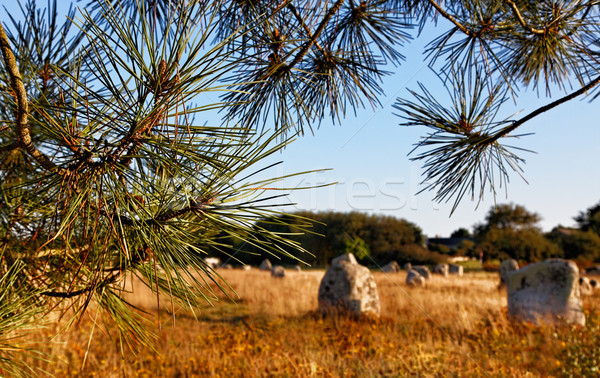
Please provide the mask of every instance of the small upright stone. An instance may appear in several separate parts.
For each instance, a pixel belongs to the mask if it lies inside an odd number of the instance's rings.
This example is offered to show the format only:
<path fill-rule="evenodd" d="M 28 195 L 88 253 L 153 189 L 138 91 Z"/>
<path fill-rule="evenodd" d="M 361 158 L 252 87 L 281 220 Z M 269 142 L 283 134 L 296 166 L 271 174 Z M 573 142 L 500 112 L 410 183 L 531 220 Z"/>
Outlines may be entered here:
<path fill-rule="evenodd" d="M 461 265 L 453 264 L 449 264 L 449 274 L 453 275 L 457 275 L 461 277 L 463 276 L 463 266 Z"/>
<path fill-rule="evenodd" d="M 381 268 L 382 272 L 387 273 L 398 273 L 401 269 L 399 265 L 396 261 L 391 261 L 383 267 Z"/>
<path fill-rule="evenodd" d="M 294 265 L 292 269 L 297 272 L 301 272 L 302 269 L 301 268 L 299 265 Z"/>
<path fill-rule="evenodd" d="M 263 271 L 269 271 L 272 269 L 272 265 L 269 259 L 264 259 L 266 260 L 263 260 L 259 267 L 260 270 Z"/>
<path fill-rule="evenodd" d="M 248 271 L 252 269 L 253 268 L 249 265 L 243 265 L 242 268 L 242 270 L 244 270 Z"/>
<path fill-rule="evenodd" d="M 409 286 L 418 286 L 423 287 L 425 284 L 425 278 L 418 273 L 417 271 L 410 269 L 407 274 L 406 283 Z"/>
<path fill-rule="evenodd" d="M 403 270 L 408 271 L 411 269 L 412 269 L 412 264 L 409 262 L 408 262 L 404 264 L 403 269 Z"/>
<path fill-rule="evenodd" d="M 346 253 L 346 254 L 341 255 L 333 259 L 332 260 L 332 265 L 336 265 L 345 263 L 354 264 L 358 264 L 356 259 L 354 255 L 350 253 Z"/>
<path fill-rule="evenodd" d="M 590 279 L 586 277 L 580 277 L 579 279 L 580 293 L 582 295 L 588 295 L 592 294 L 593 290 L 593 288 L 590 282 Z"/>
<path fill-rule="evenodd" d="M 355 316 L 360 316 L 369 315 L 378 317 L 380 313 L 380 302 L 375 281 L 369 269 L 356 263 L 342 263 L 338 262 L 329 267 L 320 283 L 318 294 L 319 310 L 323 313 L 339 312 L 348 313 Z"/>
<path fill-rule="evenodd" d="M 551 259 L 541 262 L 532 264 L 508 274 L 507 282 L 508 302 L 508 314 L 511 318 L 537 324 L 574 324 L 585 325 L 585 318 L 580 295 L 579 272 L 576 263 L 560 259 Z"/>
<path fill-rule="evenodd" d="M 225 263 L 220 266 L 221 269 L 233 269 L 233 266 L 232 265 L 228 263 Z"/>
<path fill-rule="evenodd" d="M 274 266 L 273 266 L 271 270 L 271 275 L 274 277 L 279 278 L 283 278 L 285 275 L 285 270 L 282 266 L 278 265 Z"/>
<path fill-rule="evenodd" d="M 448 276 L 449 272 L 449 268 L 448 264 L 437 264 L 434 268 L 434 269 L 433 273 L 437 274 L 442 275 L 445 277 Z"/>
<path fill-rule="evenodd" d="M 204 260 L 205 264 L 212 268 L 213 269 L 217 269 L 221 264 L 221 262 L 219 258 L 215 257 L 206 257 Z"/>
<path fill-rule="evenodd" d="M 412 269 L 413 270 L 417 271 L 423 278 L 427 280 L 431 279 L 431 272 L 427 266 L 421 265 L 419 266 L 413 266 Z"/>
<path fill-rule="evenodd" d="M 519 269 L 519 266 L 517 261 L 513 259 L 507 259 L 502 262 L 499 268 L 500 282 L 500 286 L 505 286 L 507 283 L 507 278 L 509 273 L 511 272 Z"/>

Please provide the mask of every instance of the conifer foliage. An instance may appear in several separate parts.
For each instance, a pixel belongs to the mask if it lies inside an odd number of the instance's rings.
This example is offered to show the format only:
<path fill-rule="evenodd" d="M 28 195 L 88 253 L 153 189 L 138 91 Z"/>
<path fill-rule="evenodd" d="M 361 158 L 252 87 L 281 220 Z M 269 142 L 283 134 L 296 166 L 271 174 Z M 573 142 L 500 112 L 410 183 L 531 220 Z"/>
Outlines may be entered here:
<path fill-rule="evenodd" d="M 533 1 L 342 0 L 222 1 L 184 0 L 78 0 L 66 15 L 58 11 L 56 1 L 19 0 L 20 15 L 11 8 L 0 27 L 0 281 L 11 283 L 0 287 L 0 365 L 18 369 L 14 353 L 30 351 L 13 341 L 45 312 L 62 308 L 79 317 L 91 303 L 116 323 L 122 339 L 133 344 L 152 341 L 143 319 L 122 300 L 121 292 L 133 273 L 156 292 L 165 293 L 174 301 L 191 308 L 215 296 L 203 278 L 215 275 L 203 262 L 205 248 L 219 248 L 223 235 L 273 253 L 289 253 L 282 243 L 301 253 L 303 248 L 283 235 L 254 227 L 254 221 L 270 216 L 280 194 L 272 189 L 277 178 L 257 180 L 263 159 L 327 118 L 339 123 L 346 114 L 379 105 L 382 77 L 403 62 L 402 47 L 427 25 L 445 19 L 438 37 L 427 46 L 427 60 L 449 88 L 446 100 L 422 87 L 408 99 L 398 99 L 396 107 L 405 125 L 426 126 L 430 131 L 417 145 L 415 159 L 424 161 L 425 179 L 440 201 L 453 200 L 456 206 L 465 195 L 480 198 L 484 191 L 505 185 L 512 171 L 521 173 L 522 152 L 503 142 L 518 136 L 517 129 L 535 116 L 583 94 L 596 98 L 598 75 L 598 1 Z M 527 87 L 571 91 L 518 119 L 497 119 L 498 110 L 507 99 Z"/>

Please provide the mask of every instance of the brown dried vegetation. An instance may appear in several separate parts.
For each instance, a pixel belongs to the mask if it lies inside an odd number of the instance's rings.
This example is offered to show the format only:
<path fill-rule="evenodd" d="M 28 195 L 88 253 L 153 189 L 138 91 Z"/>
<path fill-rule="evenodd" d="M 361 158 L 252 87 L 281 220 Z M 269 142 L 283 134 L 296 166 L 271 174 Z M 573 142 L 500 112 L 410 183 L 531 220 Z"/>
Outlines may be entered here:
<path fill-rule="evenodd" d="M 166 309 L 172 307 L 166 300 L 157 313 L 157 298 L 137 284 L 128 296 L 133 304 L 155 313 L 157 339 L 156 352 L 147 347 L 135 352 L 125 350 L 123 360 L 119 348 L 110 339 L 109 335 L 96 329 L 88 351 L 88 341 L 92 322 L 90 318 L 60 335 L 52 352 L 57 358 L 50 362 L 31 361 L 56 376 L 140 376 L 144 377 L 247 376 L 439 376 L 553 376 L 590 374 L 599 361 L 594 351 L 600 347 L 597 334 L 599 324 L 597 311 L 600 295 L 583 297 L 589 324 L 585 327 L 536 328 L 525 324 L 511 324 L 506 319 L 506 292 L 497 289 L 498 277 L 492 273 L 470 273 L 462 277 L 434 277 L 425 288 L 409 288 L 404 283 L 406 273 L 392 274 L 374 273 L 382 305 L 382 317 L 378 319 L 352 319 L 341 316 L 324 318 L 317 313 L 317 290 L 323 271 L 287 272 L 285 279 L 277 279 L 262 271 L 220 270 L 219 274 L 235 291 L 236 304 L 221 293 L 219 301 L 199 312 L 197 320 L 185 310 L 175 310 L 175 317 Z"/>

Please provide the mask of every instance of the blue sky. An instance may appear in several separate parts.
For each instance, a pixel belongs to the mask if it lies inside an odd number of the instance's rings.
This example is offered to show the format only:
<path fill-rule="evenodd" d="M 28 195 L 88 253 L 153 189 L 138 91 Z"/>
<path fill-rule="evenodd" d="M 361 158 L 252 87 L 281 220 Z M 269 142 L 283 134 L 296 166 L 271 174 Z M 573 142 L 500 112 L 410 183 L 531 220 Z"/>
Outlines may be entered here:
<path fill-rule="evenodd" d="M 439 81 L 423 62 L 423 45 L 433 34 L 428 34 L 406 45 L 401 51 L 409 58 L 401 67 L 394 69 L 394 74 L 385 79 L 383 85 L 386 95 L 381 98 L 382 107 L 375 109 L 359 109 L 356 115 L 349 113 L 339 126 L 324 121 L 312 136 L 309 132 L 295 141 L 283 151 L 269 158 L 264 165 L 281 160 L 285 163 L 270 170 L 271 176 L 318 169 L 332 169 L 290 179 L 281 183 L 281 187 L 302 187 L 327 183 L 338 183 L 324 188 L 293 191 L 287 200 L 295 204 L 285 207 L 286 211 L 305 210 L 361 211 L 384 214 L 406 219 L 419 225 L 427 236 L 446 236 L 460 227 L 470 228 L 482 220 L 494 203 L 494 197 L 489 193 L 478 207 L 476 202 L 464 201 L 450 218 L 451 204 L 432 202 L 432 192 L 419 193 L 422 171 L 419 162 L 411 162 L 407 155 L 427 129 L 399 127 L 400 120 L 392 106 L 397 97 L 408 96 L 406 88 L 417 89 L 417 82 L 421 81 L 434 93 L 446 96 L 445 90 L 439 86 Z M 600 201 L 600 176 L 598 166 L 600 159 L 600 130 L 594 104 L 584 99 L 578 99 L 544 114 L 521 127 L 518 133 L 536 133 L 515 142 L 520 147 L 532 150 L 537 153 L 522 153 L 526 160 L 524 176 L 528 183 L 516 174 L 512 174 L 507 195 L 501 190 L 496 199 L 498 203 L 515 202 L 542 216 L 541 227 L 547 231 L 556 225 L 573 226 L 575 215 Z M 506 114 L 521 110 L 526 114 L 549 101 L 546 97 L 538 99 L 535 93 L 523 93 L 515 104 L 506 104 Z M 12 14 L 19 12 L 16 7 L 7 6 Z M 555 97 L 560 97 L 560 92 L 554 92 Z"/>

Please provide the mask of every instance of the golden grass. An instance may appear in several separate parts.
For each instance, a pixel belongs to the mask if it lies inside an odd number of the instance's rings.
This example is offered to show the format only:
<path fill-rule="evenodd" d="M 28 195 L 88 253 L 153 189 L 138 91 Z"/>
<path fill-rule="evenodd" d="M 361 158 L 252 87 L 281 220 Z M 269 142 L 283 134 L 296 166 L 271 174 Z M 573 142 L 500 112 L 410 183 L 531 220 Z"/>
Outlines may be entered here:
<path fill-rule="evenodd" d="M 85 318 L 77 328 L 61 334 L 53 351 L 56 359 L 50 363 L 32 362 L 57 376 L 149 377 L 252 376 L 474 376 L 507 377 L 581 375 L 591 373 L 600 363 L 596 350 L 600 349 L 600 322 L 596 313 L 598 296 L 584 297 L 584 304 L 589 315 L 587 327 L 538 328 L 522 324 L 509 323 L 506 319 L 506 293 L 497 289 L 497 274 L 471 272 L 463 277 L 434 277 L 425 288 L 409 288 L 404 283 L 406 273 L 392 274 L 374 273 L 382 305 L 381 319 L 353 319 L 340 316 L 323 318 L 316 312 L 318 287 L 324 271 L 288 272 L 284 279 L 272 278 L 267 271 L 221 270 L 220 275 L 232 286 L 239 297 L 236 305 L 225 299 L 200 312 L 198 321 L 181 309 L 173 316 L 163 309 L 155 316 L 158 338 L 156 345 L 157 353 L 146 347 L 137 352 L 125 351 L 123 360 L 120 352 L 105 333 L 96 332 L 84 364 L 91 321 Z M 136 305 L 156 312 L 156 298 L 136 284 L 129 299 Z"/>

